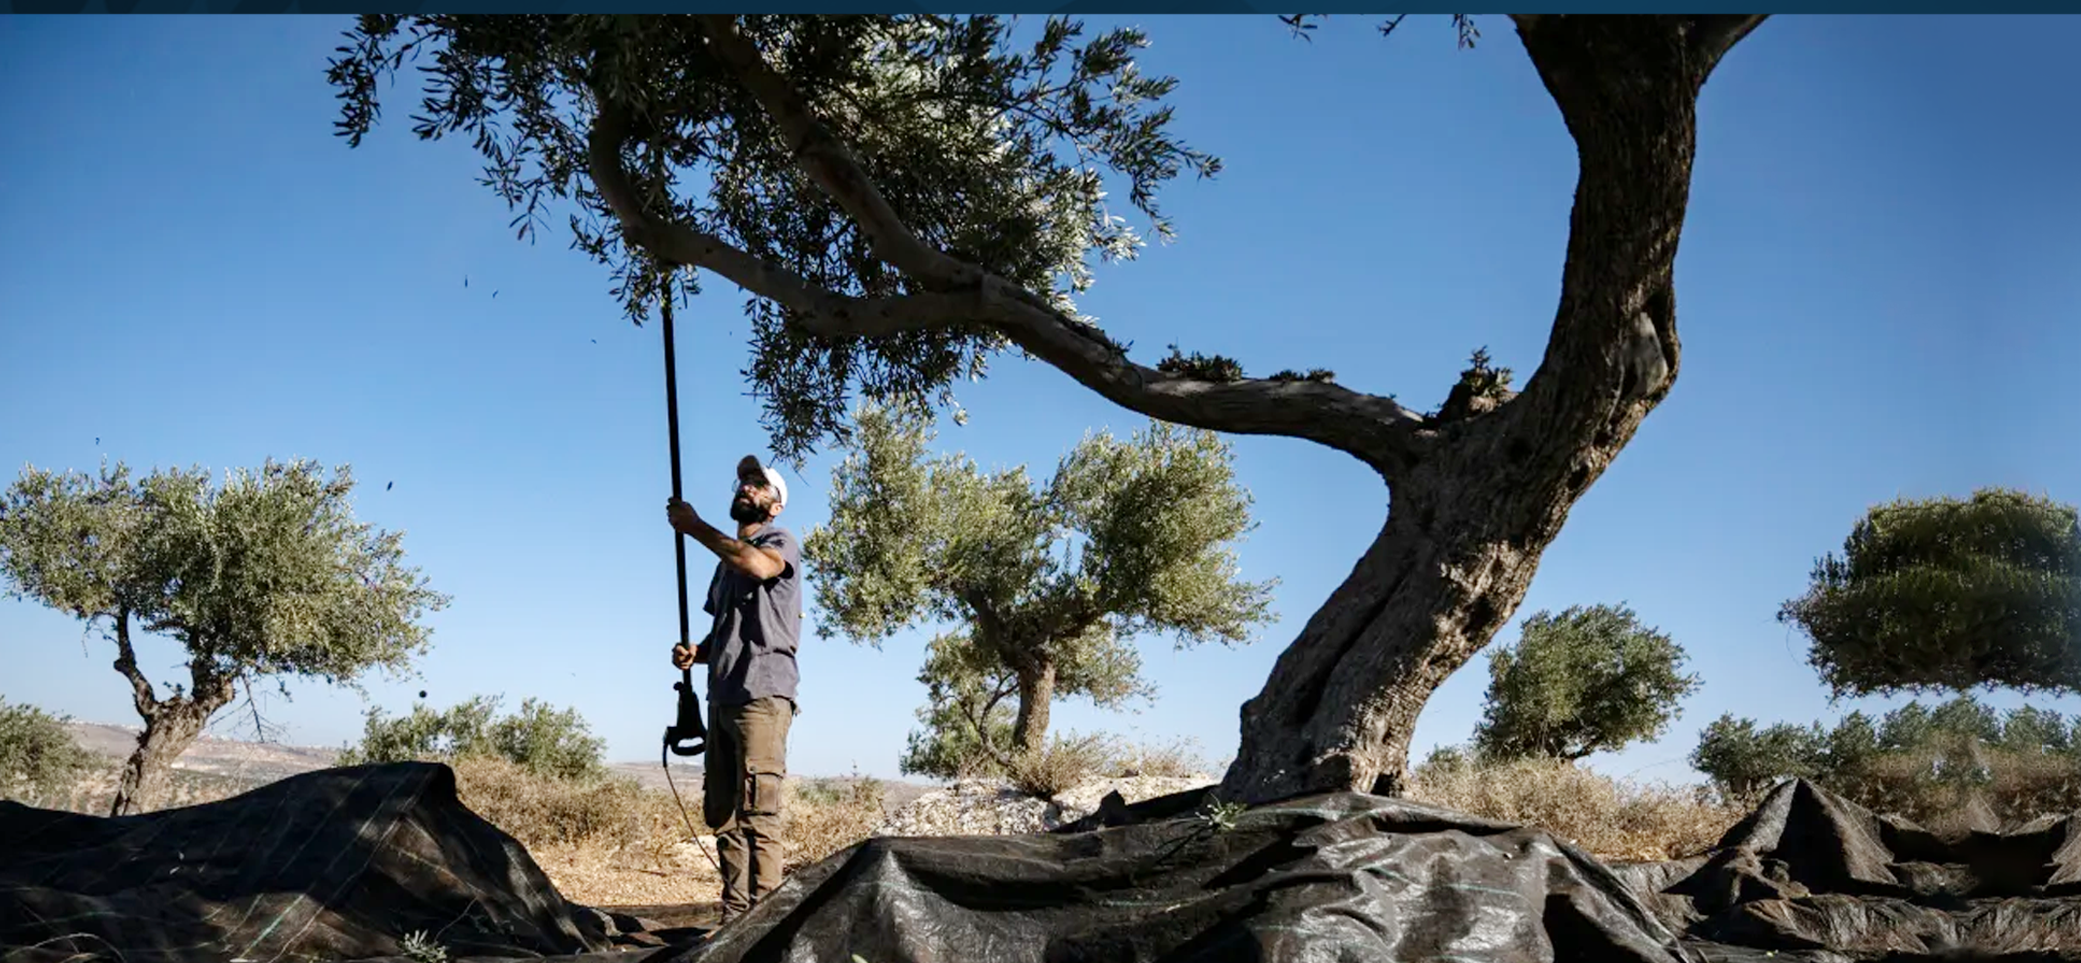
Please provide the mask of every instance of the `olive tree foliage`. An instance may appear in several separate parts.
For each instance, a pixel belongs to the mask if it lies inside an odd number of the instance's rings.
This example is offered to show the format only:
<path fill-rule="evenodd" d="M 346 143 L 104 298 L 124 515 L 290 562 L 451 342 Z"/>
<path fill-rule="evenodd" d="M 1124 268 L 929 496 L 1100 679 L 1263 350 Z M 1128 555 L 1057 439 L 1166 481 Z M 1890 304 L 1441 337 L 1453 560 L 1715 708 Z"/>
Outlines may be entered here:
<path fill-rule="evenodd" d="M 1002 774 L 1011 760 L 1008 749 L 1014 745 L 1015 709 L 1017 679 L 990 662 L 980 648 L 972 644 L 965 634 L 938 635 L 927 645 L 927 657 L 916 678 L 927 687 L 927 703 L 915 712 L 923 727 L 908 734 L 906 749 L 899 758 L 900 772 L 953 780 L 983 774 Z M 1133 650 L 1121 650 L 1126 656 L 1134 656 Z M 1094 703 L 1109 704 L 1094 697 Z"/>
<path fill-rule="evenodd" d="M 273 678 L 286 698 L 288 676 L 311 678 L 351 687 L 370 669 L 400 672 L 428 645 L 429 631 L 417 620 L 447 603 L 404 558 L 401 535 L 355 520 L 349 499 L 354 483 L 346 466 L 329 473 L 313 461 L 268 462 L 258 470 L 231 470 L 217 486 L 205 469 L 162 469 L 138 479 L 120 462 L 93 475 L 26 468 L 0 503 L 0 570 L 11 596 L 36 600 L 100 628 L 116 648 L 115 669 L 129 685 L 144 729 L 122 775 L 111 812 L 123 815 L 149 807 L 162 787 L 167 768 L 243 686 Z M 135 644 L 144 633 L 167 637 L 183 647 L 187 680 L 155 687 L 139 667 Z"/>
<path fill-rule="evenodd" d="M 60 794 L 74 778 L 92 764 L 94 756 L 80 746 L 66 727 L 67 718 L 50 714 L 33 705 L 11 703 L 0 697 L 0 798 L 29 801 Z"/>
<path fill-rule="evenodd" d="M 1518 644 L 1493 652 L 1484 715 L 1474 734 L 1474 746 L 1485 757 L 1501 759 L 1536 756 L 1577 760 L 1596 752 L 1616 750 L 1634 741 L 1657 739 L 1680 713 L 1679 702 L 1698 688 L 1698 676 L 1681 672 L 1687 658 L 1682 648 L 1665 633 L 1641 623 L 1636 613 L 1623 605 L 1572 606 L 1560 613 L 1537 612 L 1524 622 Z"/>
<path fill-rule="evenodd" d="M 501 697 L 479 695 L 441 711 L 416 704 L 409 713 L 394 718 L 375 706 L 366 711 L 362 742 L 341 751 L 335 763 L 342 766 L 420 760 L 450 760 L 475 756 L 501 757 L 542 776 L 581 781 L 599 778 L 605 773 L 604 740 L 591 734 L 590 726 L 575 709 L 557 709 L 536 698 L 526 698 L 516 712 L 502 716 L 497 713 Z"/>
<path fill-rule="evenodd" d="M 1946 689 L 1964 691 L 1985 685 L 2081 693 L 2081 529 L 2074 506 L 2018 491 L 1985 488 L 1964 499 L 1948 497 L 1894 501 L 1874 506 L 1856 523 L 1839 554 L 1827 554 L 1816 563 L 1808 592 L 1783 604 L 1778 618 L 1796 627 L 1812 641 L 1809 659 L 1836 696 Z"/>
<path fill-rule="evenodd" d="M 876 645 L 898 631 L 927 622 L 961 627 L 934 640 L 920 678 L 931 692 L 927 735 L 911 749 L 917 759 L 960 759 L 963 745 L 1003 761 L 1043 746 L 1053 699 L 1077 696 L 1108 708 L 1154 692 L 1141 676 L 1134 640 L 1144 633 L 1173 633 L 1179 645 L 1247 643 L 1253 627 L 1267 620 L 1272 581 L 1252 583 L 1238 576 L 1234 545 L 1250 530 L 1250 496 L 1234 481 L 1229 447 L 1212 433 L 1155 422 L 1125 440 L 1093 432 L 1061 459 L 1051 479 L 1038 483 L 1021 467 L 986 472 L 963 454 L 929 454 L 934 432 L 923 417 L 868 406 L 856 415 L 856 433 L 833 477 L 829 520 L 805 537 L 805 570 L 818 589 L 820 631 Z M 1000 707 L 1010 708 L 1009 733 L 999 728 Z"/>
<path fill-rule="evenodd" d="M 1149 363 L 1076 309 L 1093 261 L 1134 255 L 1141 231 L 1167 236 L 1156 192 L 1183 173 L 1214 174 L 1219 164 L 1173 130 L 1172 78 L 1144 75 L 1134 58 L 1148 38 L 1129 28 L 1087 36 L 1076 21 L 1056 16 L 1025 36 L 1000 16 L 363 16 L 331 63 L 343 137 L 357 143 L 377 121 L 383 81 L 411 64 L 424 66 L 414 130 L 423 138 L 466 137 L 485 159 L 486 183 L 512 205 L 521 234 L 565 212 L 577 246 L 609 265 L 632 318 L 665 293 L 687 294 L 703 269 L 746 291 L 753 332 L 748 377 L 784 458 L 843 434 L 852 395 L 916 411 L 944 403 L 956 378 L 981 376 L 990 356 L 1012 346 L 1125 408 L 1184 427 L 1305 439 L 1357 457 L 1385 480 L 1394 506 L 1374 541 L 1279 659 L 1259 695 L 1242 706 L 1240 751 L 1223 780 L 1223 798 L 1248 802 L 1314 789 L 1400 790 L 1410 737 L 1428 696 L 1507 623 L 1565 517 L 1672 388 L 1679 366 L 1673 269 L 1688 203 L 1700 90 L 1725 54 L 1763 19 L 1754 15 L 1607 17 L 1520 14 L 1510 21 L 1577 146 L 1579 174 L 1550 340 L 1521 392 L 1484 364 L 1466 373 L 1432 413 L 1338 383 L 1327 369 L 1251 376 L 1240 361 L 1176 350 Z M 1121 184 L 1132 212 L 1111 207 L 1107 185 Z"/>
<path fill-rule="evenodd" d="M 1875 719 L 1860 711 L 1851 712 L 1830 728 L 1817 722 L 1802 726 L 1781 722 L 1761 726 L 1753 719 L 1724 714 L 1706 727 L 1689 759 L 1724 795 L 1748 799 L 1783 778 L 1806 778 L 1854 795 L 1889 760 L 1910 760 L 1914 765 L 1894 769 L 1925 767 L 1925 779 L 1940 780 L 1964 768 L 1983 765 L 1984 757 L 2073 759 L 2073 766 L 2081 766 L 2081 717 L 2027 705 L 2002 713 L 1964 693 L 1931 707 L 1917 701 L 1896 708 Z"/>
<path fill-rule="evenodd" d="M 1073 296 L 1091 283 L 1091 259 L 1132 258 L 1143 240 L 1105 191 L 1105 173 L 1125 180 L 1128 204 L 1160 238 L 1172 231 L 1156 202 L 1159 187 L 1184 171 L 1211 176 L 1219 163 L 1170 134 L 1164 98 L 1175 81 L 1138 72 L 1133 57 L 1147 37 L 1125 27 L 1089 37 L 1076 22 L 1054 18 L 1031 45 L 1012 46 L 1012 19 L 994 16 L 427 16 L 365 15 L 331 64 L 329 76 L 344 102 L 339 131 L 357 145 L 379 118 L 379 84 L 409 63 L 424 61 L 425 91 L 412 128 L 421 138 L 468 137 L 484 156 L 486 182 L 516 209 L 516 232 L 531 237 L 553 213 L 566 212 L 575 245 L 610 268 L 629 317 L 639 321 L 672 284 L 683 295 L 699 290 L 695 273 L 666 267 L 705 266 L 751 291 L 752 361 L 746 373 L 781 457 L 800 460 L 819 440 L 845 436 L 848 389 L 906 407 L 946 399 L 955 380 L 978 377 L 1007 340 L 980 316 L 921 326 L 919 311 L 969 313 L 944 286 L 889 262 L 898 243 L 999 280 L 1003 296 L 1030 298 L 1034 309 L 1074 319 Z M 829 193 L 826 176 L 844 176 L 874 195 L 875 220 L 861 221 L 847 199 Z M 908 226 L 900 240 L 881 221 Z"/>

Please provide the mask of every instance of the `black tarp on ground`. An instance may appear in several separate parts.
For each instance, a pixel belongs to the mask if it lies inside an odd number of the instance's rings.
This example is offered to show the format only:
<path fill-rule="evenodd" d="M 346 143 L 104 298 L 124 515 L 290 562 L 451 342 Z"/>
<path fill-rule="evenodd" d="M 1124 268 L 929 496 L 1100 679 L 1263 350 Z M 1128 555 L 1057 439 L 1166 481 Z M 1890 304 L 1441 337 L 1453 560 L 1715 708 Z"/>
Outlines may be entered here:
<path fill-rule="evenodd" d="M 293 778 L 225 802 L 116 820 L 0 805 L 0 946 L 0 963 L 318 960 L 406 963 L 398 938 L 417 929 L 436 933 L 450 963 L 527 958 L 592 963 L 995 961 L 1305 961 L 1827 963 L 1997 959 L 2017 963 L 2081 960 L 2081 817 L 2042 820 L 2017 832 L 1941 839 L 1899 819 L 1875 816 L 1804 782 L 1783 785 L 1709 853 L 1687 861 L 1607 867 L 1542 833 L 1397 800 L 1357 794 L 1318 795 L 1251 809 L 1224 826 L 1196 812 L 1200 792 L 1117 806 L 1055 833 L 1025 836 L 873 839 L 795 874 L 774 898 L 704 943 L 612 953 L 657 937 L 616 933 L 638 923 L 568 904 L 512 839 L 460 806 L 446 766 L 410 764 L 331 770 Z"/>
<path fill-rule="evenodd" d="M 1251 809 L 1226 828 L 1192 814 L 1091 831 L 1004 837 L 874 839 L 798 875 L 745 918 L 717 932 L 707 946 L 657 958 L 704 963 L 747 961 L 899 961 L 1151 961 L 1387 961 L 1672 963 L 1683 959 L 1673 937 L 1611 871 L 1546 834 L 1393 799 L 1350 793 L 1307 797 Z M 1142 813 L 1181 809 L 1190 795 L 1151 801 Z"/>
<path fill-rule="evenodd" d="M 142 963 L 200 960 L 339 960 L 401 953 L 400 939 L 415 930 L 436 934 L 451 956 L 573 954 L 614 949 L 614 921 L 562 898 L 520 844 L 460 804 L 452 771 L 442 765 L 409 763 L 324 770 L 292 777 L 216 803 L 117 818 L 80 815 L 0 802 L 0 946 L 6 963 L 102 958 Z"/>
<path fill-rule="evenodd" d="M 1777 951 L 1778 959 L 1839 960 L 1917 959 L 1948 953 L 1959 959 L 2081 960 L 2081 815 L 2042 818 L 2008 833 L 1978 832 L 1943 838 L 1899 817 L 1874 813 L 1803 780 L 1780 784 L 1751 815 L 1729 830 L 1709 854 L 1679 862 L 1614 867 L 1669 925 L 1709 958 L 1734 958 L 1739 951 Z"/>

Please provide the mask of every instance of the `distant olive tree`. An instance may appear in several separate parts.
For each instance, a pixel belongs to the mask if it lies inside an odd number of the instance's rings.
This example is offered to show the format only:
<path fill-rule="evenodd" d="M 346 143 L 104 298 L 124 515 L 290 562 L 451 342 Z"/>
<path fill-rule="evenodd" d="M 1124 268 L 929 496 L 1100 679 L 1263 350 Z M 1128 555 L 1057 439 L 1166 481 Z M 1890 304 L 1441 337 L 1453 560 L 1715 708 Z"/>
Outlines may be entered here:
<path fill-rule="evenodd" d="M 1573 606 L 1558 614 L 1536 612 L 1525 621 L 1518 644 L 1497 650 L 1491 658 L 1485 713 L 1474 734 L 1474 746 L 1482 756 L 1499 759 L 1536 756 L 1576 760 L 1600 751 L 1612 751 L 1638 740 L 1657 738 L 1680 713 L 1679 702 L 1699 687 L 1698 677 L 1681 672 L 1687 656 L 1667 634 L 1641 623 L 1635 612 L 1624 606 Z"/>
<path fill-rule="evenodd" d="M 2025 705 L 2003 714 L 1963 693 L 1933 707 L 1914 701 L 1889 711 L 1876 720 L 1862 712 L 1851 712 L 1830 729 L 1817 722 L 1803 727 L 1783 722 L 1760 727 L 1755 720 L 1724 715 L 1706 728 L 1689 761 L 1727 796 L 1748 797 L 1783 778 L 1808 778 L 1854 798 L 1866 796 L 1874 780 L 1899 778 L 1900 773 L 1921 771 L 1914 781 L 1933 783 L 1984 767 L 1988 758 L 2074 757 L 2074 772 L 2081 772 L 2081 717 Z"/>
<path fill-rule="evenodd" d="M 299 676 L 351 687 L 371 668 L 401 671 L 427 647 L 429 632 L 417 619 L 448 602 L 405 562 L 400 536 L 355 520 L 348 500 L 354 484 L 346 466 L 329 475 L 313 461 L 269 462 L 257 471 L 234 470 L 216 487 L 205 470 L 160 470 L 138 480 L 120 463 L 95 475 L 26 469 L 0 502 L 0 572 L 12 597 L 31 598 L 103 629 L 116 648 L 114 667 L 127 681 L 145 726 L 121 778 L 111 811 L 119 816 L 150 807 L 171 764 L 242 687 L 263 680 Z M 139 632 L 168 636 L 186 653 L 187 682 L 156 689 L 139 666 L 135 646 Z"/>
<path fill-rule="evenodd" d="M 1737 799 L 1748 799 L 1782 778 L 1815 778 L 1823 767 L 1823 735 L 1818 726 L 1804 727 L 1779 722 L 1759 729 L 1754 719 L 1736 718 L 1729 712 L 1704 728 L 1698 745 L 1688 757 L 1692 766 L 1707 776 L 1723 794 Z"/>
<path fill-rule="evenodd" d="M 1043 746 L 1054 699 L 1079 695 L 1105 707 L 1150 694 L 1132 640 L 1143 633 L 1173 632 L 1181 645 L 1246 642 L 1252 627 L 1267 620 L 1271 583 L 1240 580 L 1232 545 L 1250 529 L 1249 496 L 1234 480 L 1226 444 L 1213 434 L 1156 422 L 1124 442 L 1102 432 L 1089 436 L 1062 460 L 1050 481 L 1036 485 L 1021 467 L 986 473 L 961 454 L 928 457 L 929 425 L 915 417 L 872 407 L 860 413 L 847 456 L 834 475 L 830 519 L 805 539 L 807 571 L 818 587 L 823 631 L 873 645 L 914 624 L 952 622 L 962 627 L 935 640 L 921 678 L 934 693 L 924 717 L 929 732 L 911 746 L 912 761 L 944 772 L 972 748 L 1003 761 Z"/>
<path fill-rule="evenodd" d="M 1900 500 L 1875 506 L 1855 524 L 1840 553 L 1818 560 L 1808 592 L 1783 604 L 1778 618 L 1797 627 L 1813 642 L 1809 659 L 1836 696 L 1946 689 L 1965 691 L 1984 685 L 2081 693 L 2081 529 L 2074 506 L 2015 491 L 1984 488 L 1967 499 Z"/>
<path fill-rule="evenodd" d="M 339 765 L 478 757 L 501 757 L 542 776 L 586 781 L 604 775 L 604 740 L 592 735 L 589 725 L 575 709 L 555 709 L 540 700 L 527 698 L 516 713 L 498 716 L 500 697 L 479 695 L 441 711 L 417 704 L 409 713 L 393 718 L 377 707 L 367 711 L 362 742 L 342 751 L 335 762 Z"/>

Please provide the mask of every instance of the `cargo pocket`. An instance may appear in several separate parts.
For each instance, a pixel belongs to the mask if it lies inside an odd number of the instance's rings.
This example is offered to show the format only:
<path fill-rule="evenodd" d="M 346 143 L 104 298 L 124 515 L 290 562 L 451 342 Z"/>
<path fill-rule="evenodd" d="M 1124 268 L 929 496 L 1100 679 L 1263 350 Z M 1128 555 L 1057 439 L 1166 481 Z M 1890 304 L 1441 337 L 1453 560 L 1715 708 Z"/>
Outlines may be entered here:
<path fill-rule="evenodd" d="M 781 813 L 784 788 L 784 775 L 777 773 L 750 773 L 746 775 L 744 811 L 747 817 L 777 816 Z"/>

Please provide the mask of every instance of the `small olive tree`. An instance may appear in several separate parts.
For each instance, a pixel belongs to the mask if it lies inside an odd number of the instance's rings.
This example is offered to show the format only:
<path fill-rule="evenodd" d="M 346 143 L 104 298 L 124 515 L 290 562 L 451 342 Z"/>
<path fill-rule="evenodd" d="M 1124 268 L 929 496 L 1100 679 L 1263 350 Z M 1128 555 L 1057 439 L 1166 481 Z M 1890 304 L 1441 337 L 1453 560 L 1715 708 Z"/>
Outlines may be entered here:
<path fill-rule="evenodd" d="M 1778 780 L 1786 778 L 1815 778 L 1823 768 L 1825 735 L 1817 726 L 1803 727 L 1781 722 L 1759 728 L 1754 719 L 1734 717 L 1731 713 L 1723 715 L 1703 730 L 1699 744 L 1688 757 L 1693 767 L 1705 774 L 1724 795 L 1736 799 L 1749 799 Z"/>
<path fill-rule="evenodd" d="M 1854 525 L 1840 555 L 1830 554 L 1817 561 L 1808 592 L 1783 604 L 1779 619 L 1795 626 L 1813 641 L 1809 659 L 1836 696 L 1949 689 L 1963 691 L 1984 685 L 2081 693 L 2081 531 L 2075 507 L 2015 491 L 1982 489 L 1966 499 L 1899 500 L 1875 506 Z"/>
<path fill-rule="evenodd" d="M 1626 606 L 1572 606 L 1557 615 L 1539 611 L 1525 621 L 1518 644 L 1497 650 L 1491 658 L 1485 713 L 1475 732 L 1474 745 L 1483 756 L 1494 758 L 1538 756 L 1576 760 L 1596 752 L 1614 750 L 1637 740 L 1658 738 L 1680 711 L 1678 703 L 1699 687 L 1699 677 L 1682 673 L 1686 653 L 1667 634 L 1646 625 Z"/>
<path fill-rule="evenodd" d="M 1141 678 L 1133 638 L 1147 632 L 1175 632 L 1181 645 L 1246 642 L 1252 626 L 1267 620 L 1271 583 L 1241 581 L 1231 546 L 1250 528 L 1248 494 L 1234 482 L 1227 446 L 1213 434 L 1156 422 L 1124 442 L 1101 432 L 1088 437 L 1061 461 L 1053 478 L 1037 486 L 1022 467 L 986 473 L 963 455 L 927 456 L 930 425 L 914 416 L 871 407 L 862 411 L 846 457 L 834 474 L 830 520 L 805 539 L 805 561 L 819 592 L 823 632 L 877 645 L 895 632 L 924 622 L 957 623 L 962 629 L 936 638 L 922 678 L 935 693 L 924 741 L 913 743 L 912 757 L 954 759 L 967 743 L 999 758 L 1043 745 L 1054 698 L 1080 695 L 1108 707 L 1154 692 Z M 1009 745 L 1003 744 L 998 712 L 1011 699 Z"/>
<path fill-rule="evenodd" d="M 257 471 L 233 470 L 214 488 L 207 470 L 160 470 L 138 480 L 120 462 L 93 475 L 26 469 L 0 502 L 0 573 L 15 598 L 30 598 L 103 628 L 117 649 L 114 667 L 128 683 L 144 729 L 120 779 L 111 814 L 122 815 L 150 808 L 171 765 L 240 689 L 262 679 L 297 676 L 350 686 L 369 669 L 403 670 L 427 646 L 429 632 L 417 619 L 447 604 L 404 559 L 400 535 L 355 520 L 348 501 L 354 483 L 346 466 L 329 475 L 313 461 L 269 462 Z M 134 644 L 139 633 L 162 634 L 181 644 L 187 656 L 188 681 L 156 688 L 139 667 Z"/>

